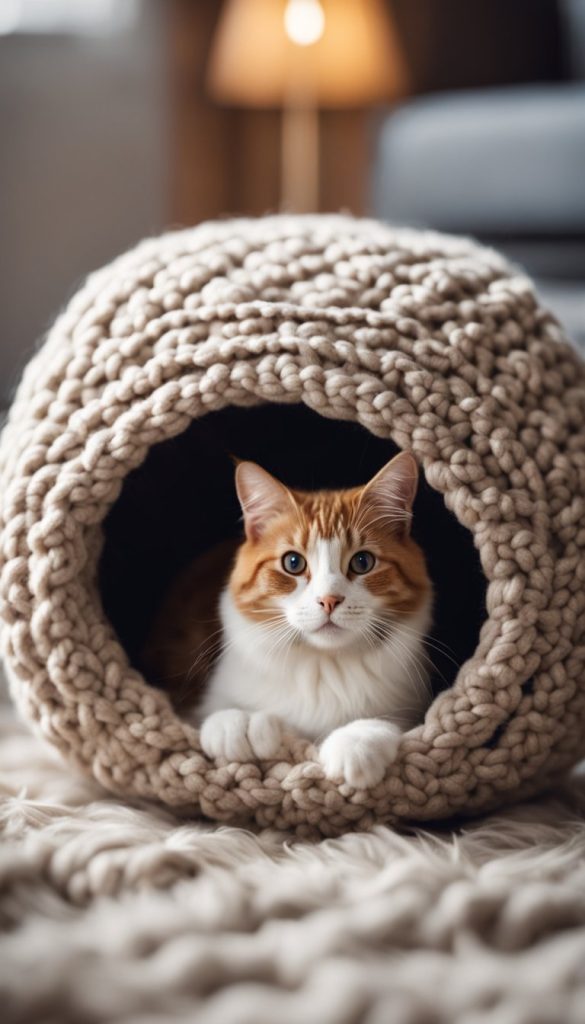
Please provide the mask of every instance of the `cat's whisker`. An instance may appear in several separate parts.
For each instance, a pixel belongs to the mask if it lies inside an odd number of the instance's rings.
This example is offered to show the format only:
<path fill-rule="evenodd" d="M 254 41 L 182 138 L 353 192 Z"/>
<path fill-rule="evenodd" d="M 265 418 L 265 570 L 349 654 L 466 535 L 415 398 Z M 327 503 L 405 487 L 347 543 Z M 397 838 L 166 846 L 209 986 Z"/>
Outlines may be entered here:
<path fill-rule="evenodd" d="M 272 654 L 276 652 L 285 639 L 289 637 L 289 632 L 283 625 L 269 637 L 269 645 L 263 653 L 263 654 L 266 659 L 270 658 Z"/>
<path fill-rule="evenodd" d="M 296 629 L 291 631 L 290 636 L 288 642 L 285 646 L 283 654 L 283 670 L 286 666 L 286 663 L 296 643 L 301 635 L 301 631 Z"/>
<path fill-rule="evenodd" d="M 454 654 L 453 650 L 446 644 L 445 644 L 436 637 L 429 633 L 417 629 L 408 623 L 397 620 L 402 628 L 427 640 L 431 640 L 436 643 L 436 645 L 444 649 L 444 652 Z"/>
<path fill-rule="evenodd" d="M 394 640 L 406 656 L 406 661 L 411 663 L 417 677 L 415 682 L 419 684 L 419 692 L 423 698 L 430 694 L 430 690 L 428 674 L 417 655 L 412 652 L 402 640 L 398 640 L 395 636 Z"/>
<path fill-rule="evenodd" d="M 214 644 L 201 650 L 196 658 L 187 671 L 185 678 L 187 682 L 192 683 L 197 670 L 207 659 L 212 660 L 221 654 L 226 649 L 221 639 Z"/>
<path fill-rule="evenodd" d="M 434 649 L 453 663 L 455 667 L 460 668 L 460 664 L 452 656 L 454 653 L 450 647 L 431 634 L 418 630 L 409 623 L 397 618 L 388 612 L 385 619 L 395 628 L 400 629 L 401 632 L 407 633 Z"/>
<path fill-rule="evenodd" d="M 287 621 L 286 627 L 283 630 L 282 640 L 285 646 L 290 642 L 291 648 L 296 642 L 300 635 L 300 630 L 293 629 Z M 279 644 L 277 641 L 277 651 L 279 648 Z"/>
<path fill-rule="evenodd" d="M 216 637 L 220 637 L 223 633 L 223 627 L 221 626 L 216 630 L 207 636 L 203 642 L 203 643 L 194 648 L 190 648 L 186 653 L 192 655 L 200 651 L 203 647 L 209 643 L 214 641 Z"/>
<path fill-rule="evenodd" d="M 417 640 L 434 650 L 442 657 L 450 661 L 458 671 L 461 667 L 461 663 L 456 660 L 452 655 L 452 650 L 430 635 L 415 629 L 409 625 L 401 623 L 400 627 L 404 632 L 408 633 Z M 432 667 L 437 671 L 436 665 Z"/>
<path fill-rule="evenodd" d="M 368 643 L 372 651 L 379 649 L 377 644 L 374 636 L 373 636 L 368 623 L 360 631 L 360 633 Z"/>
<path fill-rule="evenodd" d="M 429 702 L 431 696 L 429 687 L 424 675 L 420 671 L 420 667 L 413 656 L 411 652 L 399 645 L 399 649 L 394 651 L 394 655 L 400 667 L 404 671 L 407 678 L 410 678 L 411 685 L 418 685 L 419 699 L 418 703 L 412 710 L 419 714 L 421 713 L 423 706 Z M 417 678 L 413 679 L 409 672 L 409 666 L 411 663 L 417 672 Z M 376 624 L 372 622 L 371 626 L 374 631 L 375 635 L 381 638 L 381 634 L 376 631 Z M 399 656 L 405 652 L 407 656 L 404 658 Z"/>
<path fill-rule="evenodd" d="M 401 652 L 405 655 L 406 664 L 411 663 L 417 677 L 418 682 L 422 691 L 421 696 L 425 696 L 430 694 L 430 689 L 427 672 L 421 664 L 421 660 L 427 660 L 436 672 L 436 668 L 429 657 L 424 650 L 418 651 L 413 651 L 399 634 L 397 630 L 388 630 L 389 623 L 381 617 L 377 616 L 373 621 L 374 627 L 380 630 L 380 635 L 385 638 L 386 642 L 390 645 L 398 647 Z"/>
<path fill-rule="evenodd" d="M 199 650 L 198 656 L 195 661 L 191 666 L 187 674 L 187 679 L 191 681 L 196 669 L 205 658 L 215 656 L 220 653 L 224 653 L 233 647 L 235 641 L 222 637 L 209 644 L 210 637 Z M 263 639 L 268 639 L 271 635 L 271 630 L 276 628 L 273 624 L 285 620 L 285 616 L 280 613 L 265 622 L 260 624 L 256 623 L 251 623 L 245 632 L 255 633 L 260 629 L 263 633 Z M 223 634 L 223 628 L 213 633 L 212 637 L 215 637 L 218 633 Z"/>
<path fill-rule="evenodd" d="M 397 624 L 387 618 L 377 615 L 375 620 L 378 627 L 383 633 L 389 643 L 399 643 L 406 647 L 414 656 L 415 652 L 411 652 L 405 643 L 404 637 L 400 635 L 404 632 L 402 628 L 402 623 Z M 420 657 L 427 657 L 426 652 L 422 649 L 415 653 Z"/>

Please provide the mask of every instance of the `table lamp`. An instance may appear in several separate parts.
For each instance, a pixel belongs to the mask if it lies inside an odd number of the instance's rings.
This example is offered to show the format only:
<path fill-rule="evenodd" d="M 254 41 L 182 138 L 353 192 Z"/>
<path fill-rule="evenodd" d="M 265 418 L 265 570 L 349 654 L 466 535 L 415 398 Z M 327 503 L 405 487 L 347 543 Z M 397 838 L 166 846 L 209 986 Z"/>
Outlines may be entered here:
<path fill-rule="evenodd" d="M 315 211 L 319 206 L 319 108 L 363 107 L 403 95 L 406 87 L 406 71 L 392 23 L 382 0 L 226 0 L 213 41 L 207 75 L 210 94 L 218 101 L 244 107 L 278 107 L 282 108 L 281 201 L 283 209 L 298 212 Z"/>

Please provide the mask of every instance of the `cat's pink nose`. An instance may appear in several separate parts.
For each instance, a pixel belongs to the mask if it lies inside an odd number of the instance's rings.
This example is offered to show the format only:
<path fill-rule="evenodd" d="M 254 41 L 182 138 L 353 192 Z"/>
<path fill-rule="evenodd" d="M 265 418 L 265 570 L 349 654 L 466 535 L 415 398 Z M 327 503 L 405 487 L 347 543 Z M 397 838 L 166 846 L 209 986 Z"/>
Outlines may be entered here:
<path fill-rule="evenodd" d="M 337 595 L 328 595 L 318 598 L 318 602 L 324 609 L 328 615 L 331 615 L 335 608 L 344 601 L 344 597 Z"/>

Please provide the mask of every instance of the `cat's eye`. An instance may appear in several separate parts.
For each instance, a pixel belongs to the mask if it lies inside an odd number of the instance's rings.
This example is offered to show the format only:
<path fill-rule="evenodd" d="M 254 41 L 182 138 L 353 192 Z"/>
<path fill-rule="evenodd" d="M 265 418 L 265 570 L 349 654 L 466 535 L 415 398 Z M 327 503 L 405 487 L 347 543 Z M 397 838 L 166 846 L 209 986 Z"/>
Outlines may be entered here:
<path fill-rule="evenodd" d="M 358 551 L 351 559 L 349 567 L 352 572 L 358 575 L 362 575 L 371 571 L 375 564 L 375 558 L 373 554 L 368 551 Z"/>
<path fill-rule="evenodd" d="M 301 574 L 306 569 L 306 559 L 300 553 L 293 551 L 289 551 L 282 557 L 282 565 L 285 571 L 290 574 L 297 575 Z"/>

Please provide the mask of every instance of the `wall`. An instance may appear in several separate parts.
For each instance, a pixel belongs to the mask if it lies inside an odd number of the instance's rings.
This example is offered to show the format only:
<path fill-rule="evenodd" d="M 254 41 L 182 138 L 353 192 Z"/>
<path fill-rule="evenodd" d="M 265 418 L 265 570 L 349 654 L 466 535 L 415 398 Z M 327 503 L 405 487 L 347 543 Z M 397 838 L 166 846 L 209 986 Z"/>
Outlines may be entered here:
<path fill-rule="evenodd" d="M 0 308 L 2 312 L 2 334 L 0 338 L 0 407 L 5 404 L 17 380 L 19 371 L 62 305 L 89 271 L 104 263 L 143 236 L 160 231 L 168 219 L 167 182 L 168 147 L 165 116 L 166 93 L 163 6 L 156 1 L 143 3 L 136 24 L 114 36 L 5 35 L 0 37 L 0 239 Z"/>

